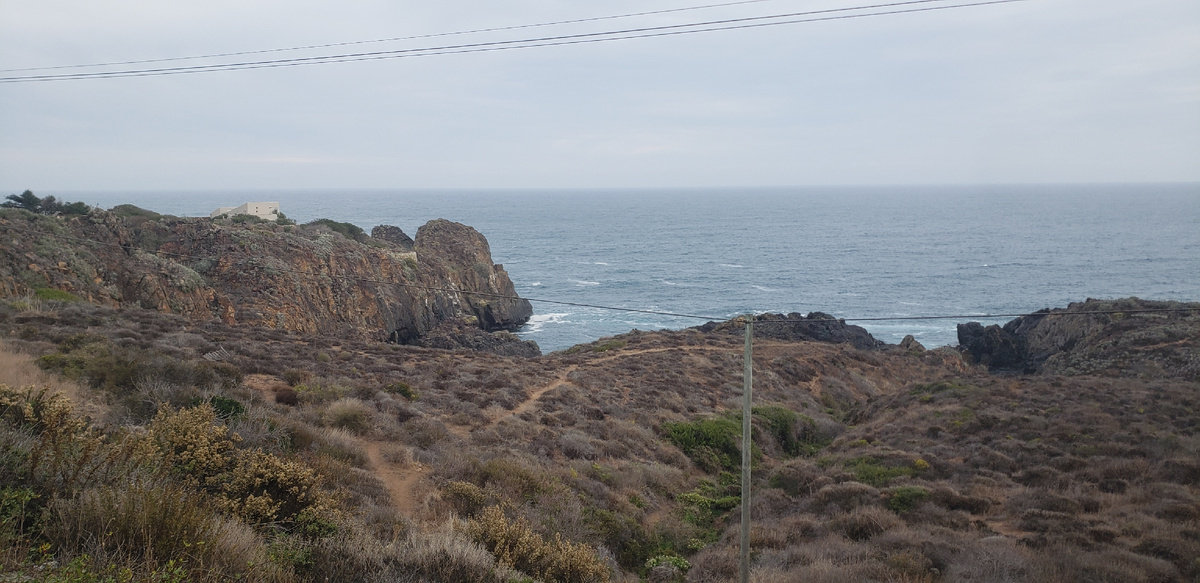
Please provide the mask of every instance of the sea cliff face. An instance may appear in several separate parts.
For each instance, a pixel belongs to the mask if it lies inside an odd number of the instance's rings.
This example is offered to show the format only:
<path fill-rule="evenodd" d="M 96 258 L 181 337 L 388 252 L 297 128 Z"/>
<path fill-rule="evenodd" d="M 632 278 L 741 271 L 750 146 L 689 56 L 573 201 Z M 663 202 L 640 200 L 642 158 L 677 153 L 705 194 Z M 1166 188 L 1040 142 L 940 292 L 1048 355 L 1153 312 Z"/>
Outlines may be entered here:
<path fill-rule="evenodd" d="M 421 226 L 411 246 L 398 228 L 387 238 L 375 238 L 351 231 L 348 236 L 325 225 L 286 225 L 161 216 L 135 207 L 118 207 L 112 211 L 94 211 L 85 216 L 63 219 L 14 210 L 0 211 L 0 296 L 26 295 L 45 288 L 65 291 L 88 301 L 106 305 L 150 308 L 199 320 L 219 319 L 226 323 L 412 343 L 440 325 L 473 325 L 483 332 L 513 330 L 526 322 L 533 312 L 528 301 L 516 298 L 514 286 L 502 266 L 493 264 L 487 240 L 471 227 L 440 219 Z"/>

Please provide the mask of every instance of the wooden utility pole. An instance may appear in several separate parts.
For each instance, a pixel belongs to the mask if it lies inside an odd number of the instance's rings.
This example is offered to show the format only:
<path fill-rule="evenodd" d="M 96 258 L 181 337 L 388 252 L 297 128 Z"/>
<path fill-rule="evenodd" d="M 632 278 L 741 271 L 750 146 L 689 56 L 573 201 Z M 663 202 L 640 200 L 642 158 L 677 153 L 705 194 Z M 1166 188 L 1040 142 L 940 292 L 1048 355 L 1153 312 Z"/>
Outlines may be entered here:
<path fill-rule="evenodd" d="M 752 340 L 753 336 L 752 317 L 748 315 L 745 320 L 744 378 L 743 399 L 742 475 L 741 480 L 741 528 L 740 551 L 740 583 L 749 583 L 750 563 L 750 543 L 751 469 L 751 459 L 752 443 L 751 432 L 752 396 Z"/>

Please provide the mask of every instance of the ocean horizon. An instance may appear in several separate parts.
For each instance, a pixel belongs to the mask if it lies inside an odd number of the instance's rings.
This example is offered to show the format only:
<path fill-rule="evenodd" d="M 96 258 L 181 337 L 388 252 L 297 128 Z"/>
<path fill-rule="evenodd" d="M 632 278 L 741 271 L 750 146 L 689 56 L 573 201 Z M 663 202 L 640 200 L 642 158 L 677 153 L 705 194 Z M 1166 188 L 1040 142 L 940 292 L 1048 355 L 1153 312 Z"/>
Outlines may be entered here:
<path fill-rule="evenodd" d="M 1026 313 L 1091 298 L 1137 297 L 1159 300 L 1200 301 L 1200 183 L 961 186 L 882 186 L 737 188 L 460 190 L 448 189 L 250 189 L 163 191 L 34 191 L 107 208 L 124 203 L 179 216 L 207 216 L 211 210 L 250 201 L 279 201 L 282 213 L 301 223 L 321 218 L 353 223 L 368 231 L 379 223 L 398 226 L 411 236 L 428 220 L 443 218 L 473 226 L 488 239 L 494 260 L 506 267 L 520 296 L 535 299 L 728 318 L 747 313 L 820 311 L 844 318 L 880 318 L 949 315 L 971 316 L 960 320 L 902 320 L 858 323 L 882 341 L 896 343 L 909 333 L 928 347 L 957 344 L 956 324 L 970 320 L 991 324 L 1012 319 L 979 317 L 986 314 Z M 633 330 L 677 329 L 702 324 L 703 320 L 534 302 L 534 317 L 517 334 L 551 351 Z"/>

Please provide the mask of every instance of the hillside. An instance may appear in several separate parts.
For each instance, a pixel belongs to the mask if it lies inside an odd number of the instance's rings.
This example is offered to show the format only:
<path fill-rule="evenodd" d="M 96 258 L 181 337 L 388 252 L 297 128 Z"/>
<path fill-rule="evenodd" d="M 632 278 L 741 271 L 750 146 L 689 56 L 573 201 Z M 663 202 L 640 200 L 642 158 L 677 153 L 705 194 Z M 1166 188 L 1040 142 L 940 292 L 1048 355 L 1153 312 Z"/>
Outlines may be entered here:
<path fill-rule="evenodd" d="M 487 240 L 471 227 L 443 220 L 431 221 L 419 229 L 414 241 L 394 227 L 380 227 L 372 238 L 353 225 L 325 220 L 299 225 L 244 216 L 222 219 L 170 217 L 128 205 L 66 217 L 49 216 L 16 209 L 0 209 L 0 296 L 18 296 L 55 289 L 98 304 L 122 307 L 135 306 L 183 315 L 194 320 L 218 319 L 223 322 L 307 333 L 322 332 L 411 344 L 443 325 L 467 324 L 484 331 L 512 330 L 527 321 L 532 312 L 528 301 L 507 299 L 516 295 L 504 267 L 493 264 Z M 517 344 L 512 337 L 502 336 L 475 344 L 508 345 L 508 351 L 536 354 L 536 347 Z M 495 297 L 458 293 L 454 290 L 491 294 Z"/>
<path fill-rule="evenodd" d="M 742 338 L 735 322 L 678 331 L 632 332 L 542 356 L 471 349 L 470 341 L 435 347 L 387 343 L 336 312 L 346 326 L 286 327 L 126 301 L 89 301 L 42 292 L 29 281 L 7 280 L 5 289 L 33 289 L 0 302 L 0 568 L 11 581 L 671 581 L 726 582 L 737 578 Z M 1003 342 L 928 351 L 912 341 L 893 347 L 821 314 L 759 317 L 788 320 L 755 340 L 753 545 L 754 581 L 1003 582 L 1200 581 L 1200 379 L 1196 372 L 1200 313 L 1142 310 L 1198 306 L 1130 300 L 1088 301 L 996 329 L 963 325 Z M 23 251 L 26 239 L 11 241 L 10 257 L 77 257 L 103 264 L 86 246 Z M 471 322 L 456 318 L 421 339 L 470 335 Z M 75 296 L 89 297 L 82 270 L 60 270 Z M 283 225 L 257 225 L 258 237 L 290 241 L 308 230 L 270 234 Z M 474 261 L 425 245 L 446 266 Z M 1015 366 L 997 366 L 997 346 L 1013 348 Z M 375 244 L 339 243 L 350 253 L 370 253 Z M 180 221 L 176 228 L 240 231 Z M 344 265 L 334 253 L 322 265 Z"/>

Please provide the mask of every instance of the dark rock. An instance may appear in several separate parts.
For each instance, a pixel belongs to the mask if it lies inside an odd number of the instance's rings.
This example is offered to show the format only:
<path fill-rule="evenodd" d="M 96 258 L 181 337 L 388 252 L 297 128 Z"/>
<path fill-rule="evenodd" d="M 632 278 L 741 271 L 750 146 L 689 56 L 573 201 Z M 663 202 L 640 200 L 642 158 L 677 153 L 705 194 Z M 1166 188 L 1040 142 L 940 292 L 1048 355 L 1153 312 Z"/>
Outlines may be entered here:
<path fill-rule="evenodd" d="M 817 312 L 812 312 L 805 316 L 797 313 L 783 314 L 761 314 L 754 317 L 754 336 L 796 342 L 803 341 L 824 342 L 837 344 L 846 343 L 861 349 L 873 349 L 883 347 L 885 343 L 874 338 L 862 327 L 846 324 L 844 320 L 839 320 L 828 314 Z M 744 326 L 740 319 L 721 322 L 710 322 L 695 328 L 703 332 L 723 332 L 733 334 L 743 334 Z"/>
<path fill-rule="evenodd" d="M 997 325 L 983 326 L 977 322 L 956 325 L 959 344 L 969 353 L 976 362 L 986 365 L 991 370 L 1004 370 L 1022 367 L 1026 357 L 1024 339 Z"/>
<path fill-rule="evenodd" d="M 532 357 L 541 355 L 540 348 L 536 342 L 523 340 L 511 333 L 504 331 L 488 332 L 481 329 L 470 320 L 463 320 L 454 322 L 444 322 L 411 343 L 422 347 L 445 349 L 467 349 L 480 352 L 486 352 L 504 356 Z"/>
<path fill-rule="evenodd" d="M 412 251 L 414 247 L 414 241 L 398 227 L 387 225 L 380 225 L 373 228 L 371 232 L 371 237 L 380 240 L 391 243 L 404 251 Z"/>
<path fill-rule="evenodd" d="M 960 348 L 993 371 L 1073 375 L 1084 374 L 1115 374 L 1155 378 L 1171 377 L 1200 380 L 1200 309 L 1200 304 L 1127 298 L 1116 300 L 1093 300 L 1071 304 L 1065 309 L 1044 310 L 1014 319 L 1001 327 L 994 325 L 985 327 L 975 322 L 960 324 L 958 330 Z M 1144 312 L 1147 310 L 1179 310 L 1167 312 Z"/>

